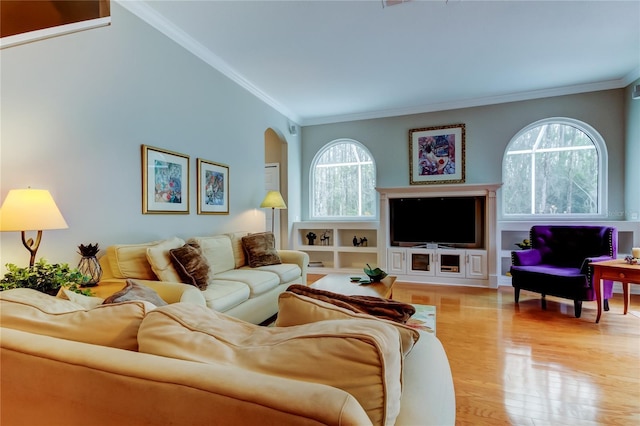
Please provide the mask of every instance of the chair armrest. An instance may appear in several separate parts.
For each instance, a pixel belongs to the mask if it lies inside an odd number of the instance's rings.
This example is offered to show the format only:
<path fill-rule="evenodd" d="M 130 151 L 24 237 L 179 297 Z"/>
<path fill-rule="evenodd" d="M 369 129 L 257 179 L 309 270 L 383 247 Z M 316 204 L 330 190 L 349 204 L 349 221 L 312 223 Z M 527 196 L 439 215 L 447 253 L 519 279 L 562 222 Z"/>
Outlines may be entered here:
<path fill-rule="evenodd" d="M 542 259 L 541 252 L 537 249 L 524 249 L 526 250 L 513 251 L 511 252 L 512 264 L 518 266 L 527 266 L 540 264 Z"/>
<path fill-rule="evenodd" d="M 591 276 L 592 272 L 592 268 L 590 265 L 590 263 L 610 260 L 614 260 L 614 258 L 608 255 L 603 255 L 601 256 L 589 257 L 584 260 L 581 266 L 581 273 Z"/>
<path fill-rule="evenodd" d="M 305 252 L 294 250 L 278 250 L 278 255 L 280 256 L 282 263 L 296 264 L 300 267 L 302 279 L 300 284 L 307 285 L 307 271 L 309 260 L 309 255 Z"/>
<path fill-rule="evenodd" d="M 137 283 L 147 286 L 155 290 L 162 299 L 169 304 L 181 302 L 193 303 L 206 306 L 206 301 L 200 290 L 192 285 L 181 283 L 149 280 L 135 279 Z M 106 280 L 101 280 L 98 286 L 91 288 L 92 291 L 96 296 L 105 298 L 122 289 L 126 283 L 126 279 L 110 279 Z"/>

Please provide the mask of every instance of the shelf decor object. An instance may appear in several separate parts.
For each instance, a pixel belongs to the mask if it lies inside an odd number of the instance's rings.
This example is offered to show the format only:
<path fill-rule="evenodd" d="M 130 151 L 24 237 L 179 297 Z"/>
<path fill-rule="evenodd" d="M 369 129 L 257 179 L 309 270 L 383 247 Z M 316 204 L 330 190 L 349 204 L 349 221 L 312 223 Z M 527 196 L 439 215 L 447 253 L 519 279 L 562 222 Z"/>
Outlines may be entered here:
<path fill-rule="evenodd" d="M 145 145 L 142 145 L 142 195 L 143 203 L 142 210 L 143 214 L 189 214 L 189 156 L 166 150 Z"/>
<path fill-rule="evenodd" d="M 9 191 L 0 211 L 0 231 L 21 231 L 23 245 L 31 253 L 29 266 L 33 267 L 37 251 L 40 245 L 43 230 L 62 229 L 67 229 L 68 225 L 65 220 L 48 190 L 30 189 L 15 189 Z M 35 242 L 32 238 L 26 239 L 26 231 L 37 231 L 37 236 Z"/>
<path fill-rule="evenodd" d="M 197 158 L 197 194 L 198 214 L 229 214 L 229 166 Z"/>
<path fill-rule="evenodd" d="M 82 285 L 85 287 L 91 287 L 97 285 L 102 275 L 102 269 L 96 257 L 99 250 L 99 246 L 98 243 L 94 244 L 85 245 L 81 244 L 78 247 L 79 253 L 82 256 L 77 267 L 78 271 L 87 277 L 87 281 Z"/>
<path fill-rule="evenodd" d="M 441 184 L 464 183 L 465 179 L 465 124 L 450 125 L 413 129 L 409 131 L 410 172 L 410 184 Z"/>
<path fill-rule="evenodd" d="M 287 207 L 285 202 L 280 192 L 275 190 L 273 191 L 268 191 L 260 206 L 262 208 L 272 208 L 272 221 L 271 232 L 274 233 L 274 227 L 275 209 L 286 209 Z"/>

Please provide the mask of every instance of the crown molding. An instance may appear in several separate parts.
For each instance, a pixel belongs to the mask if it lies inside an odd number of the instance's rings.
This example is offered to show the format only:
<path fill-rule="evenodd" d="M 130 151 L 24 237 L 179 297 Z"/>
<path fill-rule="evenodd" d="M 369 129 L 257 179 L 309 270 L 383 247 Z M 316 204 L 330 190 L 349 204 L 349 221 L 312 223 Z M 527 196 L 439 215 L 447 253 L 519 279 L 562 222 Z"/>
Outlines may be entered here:
<path fill-rule="evenodd" d="M 362 113 L 338 115 L 304 119 L 299 123 L 303 126 L 308 126 L 353 121 L 426 113 L 491 105 L 520 101 L 575 94 L 598 91 L 623 88 L 632 82 L 627 83 L 628 76 L 623 79 L 613 80 L 589 84 L 569 86 L 551 89 L 516 93 L 505 95 L 462 100 L 451 102 L 427 104 L 412 107 L 383 110 Z"/>

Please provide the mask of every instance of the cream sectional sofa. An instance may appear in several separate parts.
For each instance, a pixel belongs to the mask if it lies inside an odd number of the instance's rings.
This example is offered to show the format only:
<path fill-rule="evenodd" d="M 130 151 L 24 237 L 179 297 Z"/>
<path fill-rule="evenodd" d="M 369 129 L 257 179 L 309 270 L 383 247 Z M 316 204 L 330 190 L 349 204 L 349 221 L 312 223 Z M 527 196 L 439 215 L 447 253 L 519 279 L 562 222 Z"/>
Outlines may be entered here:
<path fill-rule="evenodd" d="M 286 326 L 264 327 L 251 324 L 201 306 L 187 303 L 175 303 L 156 308 L 147 302 L 131 301 L 86 308 L 79 304 L 26 289 L 0 291 L 0 359 L 1 365 L 0 422 L 3 426 L 44 424 L 72 426 L 76 425 L 169 424 L 214 425 L 272 424 L 283 425 L 453 425 L 455 421 L 455 399 L 449 364 L 442 345 L 433 334 L 421 332 L 413 336 L 410 343 L 400 336 L 402 327 L 298 296 L 283 301 L 282 310 L 287 312 Z"/>
<path fill-rule="evenodd" d="M 178 237 L 138 244 L 110 245 L 100 260 L 103 271 L 103 276 L 97 287 L 92 289 L 95 295 L 104 298 L 120 290 L 125 284 L 127 279 L 132 279 L 154 289 L 167 303 L 186 302 L 195 303 L 257 325 L 278 313 L 278 296 L 291 284 L 306 284 L 307 278 L 308 255 L 303 252 L 291 250 L 277 250 L 281 263 L 253 268 L 249 266 L 242 244 L 242 237 L 249 235 L 246 231 L 210 236 L 193 237 L 188 240 L 198 242 L 210 267 L 209 280 L 206 290 L 201 291 L 195 286 L 181 282 L 181 278 L 171 261 L 169 251 L 184 245 L 186 241 Z"/>

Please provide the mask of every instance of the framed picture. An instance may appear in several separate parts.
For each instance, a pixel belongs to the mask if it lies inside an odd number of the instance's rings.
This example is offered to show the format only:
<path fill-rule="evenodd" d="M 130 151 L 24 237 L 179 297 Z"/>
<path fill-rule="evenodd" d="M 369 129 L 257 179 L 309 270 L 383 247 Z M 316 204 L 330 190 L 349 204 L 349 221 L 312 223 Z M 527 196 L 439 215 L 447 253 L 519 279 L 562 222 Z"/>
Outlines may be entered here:
<path fill-rule="evenodd" d="M 189 214 L 189 156 L 145 145 L 142 145 L 142 186 L 143 214 Z"/>
<path fill-rule="evenodd" d="M 199 158 L 197 160 L 197 196 L 198 214 L 229 214 L 229 167 L 226 165 L 212 162 Z"/>
<path fill-rule="evenodd" d="M 465 179 L 465 123 L 452 125 L 412 129 L 409 132 L 410 178 L 410 184 L 440 184 L 463 183 Z"/>

